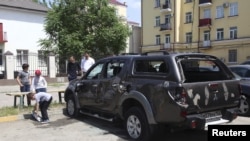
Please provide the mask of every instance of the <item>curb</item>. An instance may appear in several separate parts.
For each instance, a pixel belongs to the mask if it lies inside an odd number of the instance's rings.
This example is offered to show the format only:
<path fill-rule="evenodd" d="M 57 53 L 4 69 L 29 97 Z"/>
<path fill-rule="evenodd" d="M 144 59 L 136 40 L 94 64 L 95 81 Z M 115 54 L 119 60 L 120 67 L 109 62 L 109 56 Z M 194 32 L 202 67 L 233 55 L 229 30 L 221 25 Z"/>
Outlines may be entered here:
<path fill-rule="evenodd" d="M 6 122 L 10 122 L 19 120 L 30 119 L 32 118 L 31 112 L 29 113 L 24 113 L 16 115 L 1 117 L 0 118 L 0 123 Z M 53 108 L 48 110 L 48 115 L 50 116 L 60 114 L 65 114 L 65 107 L 62 107 L 58 108 Z"/>

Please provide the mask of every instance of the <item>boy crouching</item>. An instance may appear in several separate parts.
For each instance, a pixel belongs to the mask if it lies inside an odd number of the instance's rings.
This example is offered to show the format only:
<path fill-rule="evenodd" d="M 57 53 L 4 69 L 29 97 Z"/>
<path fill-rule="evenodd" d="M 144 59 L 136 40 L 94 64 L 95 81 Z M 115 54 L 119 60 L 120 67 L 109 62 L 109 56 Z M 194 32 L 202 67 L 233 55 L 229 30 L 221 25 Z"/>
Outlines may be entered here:
<path fill-rule="evenodd" d="M 28 94 L 28 98 L 32 100 L 35 100 L 36 102 L 34 107 L 34 111 L 32 112 L 38 113 L 40 107 L 40 109 L 42 118 L 41 123 L 48 123 L 49 121 L 49 119 L 47 111 L 50 104 L 53 98 L 52 95 L 46 92 L 42 92 L 34 93 L 36 92 L 31 92 Z"/>

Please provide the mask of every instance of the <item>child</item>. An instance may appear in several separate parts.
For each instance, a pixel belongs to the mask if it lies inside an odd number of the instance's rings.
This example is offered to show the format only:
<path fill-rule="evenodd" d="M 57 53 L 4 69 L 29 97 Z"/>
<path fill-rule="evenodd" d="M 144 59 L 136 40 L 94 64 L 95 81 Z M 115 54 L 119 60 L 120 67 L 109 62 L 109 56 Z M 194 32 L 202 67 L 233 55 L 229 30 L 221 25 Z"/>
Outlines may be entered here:
<path fill-rule="evenodd" d="M 35 73 L 35 77 L 33 77 L 31 85 L 31 91 L 34 92 L 38 93 L 39 92 L 46 92 L 47 90 L 47 83 L 46 79 L 42 76 L 41 77 L 41 72 L 40 70 L 36 70 Z"/>
<path fill-rule="evenodd" d="M 47 110 L 53 98 L 51 94 L 44 92 L 39 92 L 35 94 L 34 92 L 30 92 L 28 95 L 29 99 L 37 101 L 36 102 L 34 108 L 34 112 L 37 113 L 38 113 L 39 108 L 41 110 L 41 114 L 42 118 L 41 123 L 47 123 L 49 122 L 49 118 L 48 115 Z"/>
<path fill-rule="evenodd" d="M 28 92 L 30 91 L 31 79 L 29 72 L 28 73 L 29 65 L 27 64 L 23 64 L 22 67 L 23 70 L 19 72 L 16 79 L 18 84 L 19 84 L 20 88 L 20 91 L 23 92 Z M 27 98 L 27 105 L 30 106 L 31 104 L 30 100 Z"/>

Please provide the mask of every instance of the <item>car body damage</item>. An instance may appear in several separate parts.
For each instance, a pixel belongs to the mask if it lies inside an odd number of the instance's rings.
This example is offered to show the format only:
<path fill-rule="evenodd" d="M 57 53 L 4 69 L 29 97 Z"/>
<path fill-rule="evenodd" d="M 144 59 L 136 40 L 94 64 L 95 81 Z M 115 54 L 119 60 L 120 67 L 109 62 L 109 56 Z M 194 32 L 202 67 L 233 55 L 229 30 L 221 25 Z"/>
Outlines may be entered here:
<path fill-rule="evenodd" d="M 65 100 L 67 103 L 67 112 L 71 117 L 75 117 L 80 113 L 91 115 L 114 122 L 118 119 L 123 122 L 128 134 L 132 139 L 139 140 L 147 140 L 152 134 L 152 128 L 158 125 L 166 125 L 170 127 L 201 129 L 205 128 L 211 124 L 219 124 L 233 121 L 237 116 L 240 100 L 239 81 L 223 62 L 214 56 L 197 53 L 175 53 L 177 54 L 151 55 L 119 56 L 101 59 L 94 64 L 84 76 L 80 79 L 75 80 L 70 83 L 65 93 Z M 134 130 L 139 132 L 135 135 Z"/>

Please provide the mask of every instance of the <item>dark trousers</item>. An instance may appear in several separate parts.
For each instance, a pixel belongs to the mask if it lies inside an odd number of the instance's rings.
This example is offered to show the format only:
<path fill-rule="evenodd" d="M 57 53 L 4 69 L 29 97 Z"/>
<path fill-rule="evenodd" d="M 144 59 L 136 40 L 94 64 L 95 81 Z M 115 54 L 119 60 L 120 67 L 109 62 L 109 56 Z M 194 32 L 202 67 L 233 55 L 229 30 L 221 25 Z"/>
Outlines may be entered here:
<path fill-rule="evenodd" d="M 23 92 L 30 92 L 30 85 L 22 85 L 24 86 L 20 87 L 20 91 Z M 31 105 L 31 101 L 28 97 L 27 95 L 27 105 L 30 106 Z M 24 98 L 26 96 L 23 96 L 23 100 Z"/>
<path fill-rule="evenodd" d="M 39 103 L 39 107 L 41 111 L 42 119 L 43 120 L 49 120 L 48 114 L 47 111 L 50 104 L 53 98 L 51 97 L 49 101 L 42 101 Z"/>
<path fill-rule="evenodd" d="M 47 92 L 46 88 L 39 88 L 35 90 L 37 92 L 35 93 L 42 92 Z"/>

